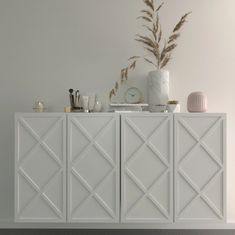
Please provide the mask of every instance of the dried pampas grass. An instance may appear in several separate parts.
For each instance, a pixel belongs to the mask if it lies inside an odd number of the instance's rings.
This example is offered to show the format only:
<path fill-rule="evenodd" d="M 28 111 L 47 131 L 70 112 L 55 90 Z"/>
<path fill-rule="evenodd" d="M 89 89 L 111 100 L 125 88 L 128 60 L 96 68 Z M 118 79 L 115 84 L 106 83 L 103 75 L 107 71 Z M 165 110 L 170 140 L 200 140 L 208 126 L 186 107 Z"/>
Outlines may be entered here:
<path fill-rule="evenodd" d="M 176 42 L 180 35 L 180 31 L 182 27 L 186 22 L 188 17 L 191 12 L 184 14 L 179 21 L 175 26 L 169 38 L 162 43 L 162 30 L 159 18 L 159 12 L 162 7 L 164 3 L 157 5 L 154 0 L 143 0 L 147 8 L 141 11 L 141 15 L 137 18 L 144 21 L 143 27 L 147 30 L 148 34 L 144 35 L 137 34 L 135 40 L 143 45 L 144 49 L 150 54 L 143 56 L 133 56 L 129 58 L 130 64 L 126 67 L 121 70 L 121 76 L 120 81 L 116 81 L 114 88 L 110 91 L 109 96 L 110 100 L 116 93 L 123 82 L 128 79 L 128 75 L 130 70 L 134 70 L 136 66 L 138 60 L 142 59 L 144 61 L 152 65 L 158 69 L 162 69 L 168 64 L 171 59 L 171 55 L 174 50 L 177 46 Z"/>

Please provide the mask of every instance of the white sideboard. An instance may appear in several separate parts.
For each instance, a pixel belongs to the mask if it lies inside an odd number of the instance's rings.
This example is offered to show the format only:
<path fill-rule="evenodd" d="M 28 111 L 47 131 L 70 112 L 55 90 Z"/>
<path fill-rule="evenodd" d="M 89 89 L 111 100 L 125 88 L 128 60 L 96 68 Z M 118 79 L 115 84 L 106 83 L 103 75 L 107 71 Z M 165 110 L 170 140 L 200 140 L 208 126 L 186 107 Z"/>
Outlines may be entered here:
<path fill-rule="evenodd" d="M 17 113 L 15 119 L 15 221 L 20 222 L 103 223 L 158 223 L 225 222 L 226 216 L 226 116 L 222 114 L 197 114 L 131 113 L 126 114 L 108 113 L 77 114 L 51 113 Z"/>

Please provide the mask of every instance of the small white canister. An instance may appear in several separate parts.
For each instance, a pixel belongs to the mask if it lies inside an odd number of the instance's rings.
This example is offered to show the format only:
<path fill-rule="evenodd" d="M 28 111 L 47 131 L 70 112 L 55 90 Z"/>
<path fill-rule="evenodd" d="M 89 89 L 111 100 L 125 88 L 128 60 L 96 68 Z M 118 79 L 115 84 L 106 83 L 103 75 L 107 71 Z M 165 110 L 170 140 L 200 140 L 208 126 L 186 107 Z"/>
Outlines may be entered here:
<path fill-rule="evenodd" d="M 169 101 L 167 105 L 167 108 L 168 112 L 175 113 L 181 112 L 180 111 L 180 105 L 178 101 L 172 100 L 174 101 Z"/>

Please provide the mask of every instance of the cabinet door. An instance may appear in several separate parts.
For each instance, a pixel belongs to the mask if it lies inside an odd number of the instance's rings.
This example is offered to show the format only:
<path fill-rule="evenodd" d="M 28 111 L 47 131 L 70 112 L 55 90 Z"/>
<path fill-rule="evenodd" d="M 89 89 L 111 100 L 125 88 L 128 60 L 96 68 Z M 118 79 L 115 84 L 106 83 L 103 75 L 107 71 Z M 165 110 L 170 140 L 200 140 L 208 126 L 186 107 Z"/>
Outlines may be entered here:
<path fill-rule="evenodd" d="M 173 212 L 173 208 L 172 204 L 173 200 L 173 161 L 172 157 L 173 151 L 173 138 L 172 115 L 168 114 L 122 114 L 121 124 L 122 128 L 121 141 L 122 155 L 121 162 L 121 196 L 121 208 L 122 222 L 172 222 Z"/>
<path fill-rule="evenodd" d="M 118 115 L 112 114 L 71 114 L 68 118 L 68 175 L 68 218 L 69 222 L 119 222 L 119 175 L 119 169 L 120 155 L 119 157 L 120 139 L 119 133 L 120 125 L 120 119 Z"/>
<path fill-rule="evenodd" d="M 17 222 L 65 222 L 66 218 L 66 190 L 65 186 L 66 180 L 66 116 L 62 114 L 50 114 L 44 113 L 42 114 L 17 114 L 15 120 L 15 142 L 16 146 L 15 157 L 15 218 Z"/>
<path fill-rule="evenodd" d="M 175 116 L 175 169 L 175 220 L 179 222 L 193 221 L 200 222 L 217 222 L 225 220 L 225 202 L 226 198 L 225 191 L 225 179 L 226 175 L 225 168 L 225 115 L 209 114 L 179 114 Z"/>

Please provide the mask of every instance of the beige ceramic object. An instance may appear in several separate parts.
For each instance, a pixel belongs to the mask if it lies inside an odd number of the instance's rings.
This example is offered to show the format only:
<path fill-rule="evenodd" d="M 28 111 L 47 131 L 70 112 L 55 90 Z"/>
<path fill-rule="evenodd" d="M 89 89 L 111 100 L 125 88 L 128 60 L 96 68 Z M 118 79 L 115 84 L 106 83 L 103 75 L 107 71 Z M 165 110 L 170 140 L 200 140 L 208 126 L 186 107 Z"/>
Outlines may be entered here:
<path fill-rule="evenodd" d="M 208 100 L 206 94 L 203 92 L 193 92 L 188 96 L 187 107 L 188 111 L 191 112 L 206 112 L 208 109 Z"/>

